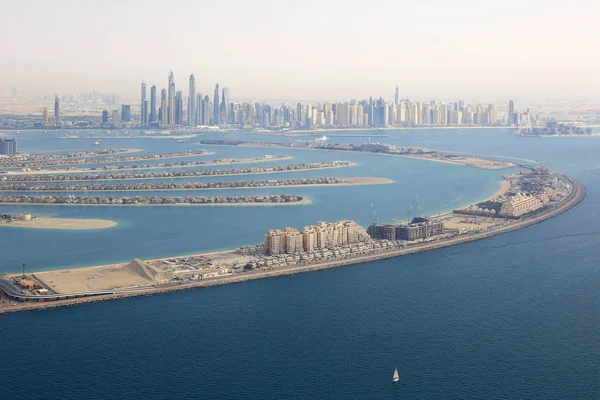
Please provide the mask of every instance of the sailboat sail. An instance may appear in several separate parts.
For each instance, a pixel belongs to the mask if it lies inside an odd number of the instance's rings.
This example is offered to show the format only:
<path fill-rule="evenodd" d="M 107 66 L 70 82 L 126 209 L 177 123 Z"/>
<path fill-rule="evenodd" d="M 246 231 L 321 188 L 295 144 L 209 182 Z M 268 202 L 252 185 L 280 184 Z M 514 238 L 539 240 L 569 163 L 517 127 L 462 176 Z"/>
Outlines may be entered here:
<path fill-rule="evenodd" d="M 399 381 L 399 374 L 397 368 L 394 370 L 393 381 L 394 382 L 395 382 Z"/>

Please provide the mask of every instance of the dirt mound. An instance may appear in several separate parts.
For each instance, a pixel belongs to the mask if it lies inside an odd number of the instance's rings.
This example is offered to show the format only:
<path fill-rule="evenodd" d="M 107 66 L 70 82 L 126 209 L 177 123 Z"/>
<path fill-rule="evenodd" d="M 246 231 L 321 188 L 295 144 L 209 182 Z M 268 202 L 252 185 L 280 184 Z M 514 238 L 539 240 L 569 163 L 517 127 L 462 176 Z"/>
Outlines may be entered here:
<path fill-rule="evenodd" d="M 172 278 L 172 274 L 161 270 L 148 264 L 141 260 L 136 258 L 129 263 L 123 266 L 114 268 L 115 272 L 126 272 L 140 277 L 145 280 L 150 282 L 154 282 L 164 280 L 169 280 Z"/>

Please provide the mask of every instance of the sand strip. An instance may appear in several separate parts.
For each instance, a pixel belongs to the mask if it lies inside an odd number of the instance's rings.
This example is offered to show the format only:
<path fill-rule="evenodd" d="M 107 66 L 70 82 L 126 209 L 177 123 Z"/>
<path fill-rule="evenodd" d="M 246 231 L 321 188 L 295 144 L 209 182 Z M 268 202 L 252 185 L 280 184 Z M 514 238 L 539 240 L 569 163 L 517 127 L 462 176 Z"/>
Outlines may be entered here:
<path fill-rule="evenodd" d="M 110 228 L 119 225 L 115 222 L 110 220 L 94 219 L 80 219 L 58 218 L 39 218 L 37 219 L 28 221 L 20 220 L 0 223 L 0 227 L 36 228 L 41 229 L 57 229 L 80 230 L 89 230 Z"/>

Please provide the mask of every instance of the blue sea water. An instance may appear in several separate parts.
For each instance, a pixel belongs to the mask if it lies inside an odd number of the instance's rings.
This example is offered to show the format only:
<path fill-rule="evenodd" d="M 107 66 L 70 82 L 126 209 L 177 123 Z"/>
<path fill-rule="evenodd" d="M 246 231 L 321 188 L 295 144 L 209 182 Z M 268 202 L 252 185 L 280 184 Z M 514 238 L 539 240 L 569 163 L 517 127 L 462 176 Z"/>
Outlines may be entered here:
<path fill-rule="evenodd" d="M 1 398 L 119 399 L 124 398 L 287 399 L 600 399 L 600 301 L 597 241 L 600 235 L 600 182 L 598 157 L 600 138 L 524 138 L 500 129 L 385 131 L 390 137 L 376 139 L 398 145 L 420 145 L 439 150 L 491 155 L 519 160 L 540 160 L 544 165 L 575 177 L 586 185 L 589 197 L 576 208 L 553 219 L 522 230 L 465 245 L 400 258 L 318 272 L 172 294 L 0 317 L 0 344 L 5 352 L 0 372 Z M 268 227 L 289 225 L 300 226 L 322 219 L 351 218 L 366 226 L 372 219 L 369 202 L 373 202 L 382 220 L 403 216 L 407 204 L 417 195 L 424 211 L 431 214 L 487 197 L 497 190 L 502 171 L 484 171 L 454 165 L 372 155 L 276 149 L 298 161 L 348 159 L 359 163 L 358 167 L 288 175 L 381 176 L 395 180 L 391 185 L 330 188 L 288 188 L 314 201 L 306 206 L 266 207 L 27 207 L 35 214 L 116 219 L 121 225 L 105 231 L 68 232 L 10 228 L 0 229 L 2 252 L 0 271 L 15 271 L 24 257 L 39 270 L 209 250 L 257 242 Z M 23 132 L 22 150 L 40 151 L 39 146 L 65 151 L 88 145 L 76 140 L 41 139 Z M 167 151 L 189 145 L 164 141 L 121 140 L 118 146 Z M 276 154 L 275 149 L 217 148 L 218 156 Z M 390 378 L 395 367 L 400 370 L 401 382 L 393 385 Z M 361 142 L 365 139 L 334 137 L 338 142 Z M 24 208 L 2 207 L 13 212 Z M 286 174 L 273 174 L 271 180 Z"/>

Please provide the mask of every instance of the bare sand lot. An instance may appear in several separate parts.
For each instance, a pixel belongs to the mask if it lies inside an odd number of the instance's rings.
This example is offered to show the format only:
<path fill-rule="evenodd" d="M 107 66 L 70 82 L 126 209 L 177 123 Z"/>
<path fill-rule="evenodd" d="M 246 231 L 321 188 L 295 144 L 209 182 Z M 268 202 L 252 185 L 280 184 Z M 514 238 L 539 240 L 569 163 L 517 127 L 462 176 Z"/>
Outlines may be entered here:
<path fill-rule="evenodd" d="M 135 259 L 129 263 L 117 264 L 103 266 L 41 272 L 34 274 L 37 278 L 57 293 L 78 293 L 111 290 L 115 288 L 130 288 L 142 286 L 149 286 L 168 282 L 174 277 L 171 273 L 161 270 L 146 263 L 138 259 Z"/>
<path fill-rule="evenodd" d="M 39 229 L 64 229 L 83 230 L 102 229 L 109 228 L 119 225 L 115 222 L 110 220 L 94 219 L 78 219 L 56 218 L 39 218 L 28 221 L 22 220 L 18 220 L 10 222 L 4 222 L 0 223 L 0 227 L 38 228 Z"/>
<path fill-rule="evenodd" d="M 433 161 L 464 165 L 482 169 L 487 169 L 494 170 L 512 168 L 518 165 L 507 161 L 500 161 L 468 156 L 436 153 L 435 153 L 433 154 L 401 154 L 400 156 L 423 159 Z"/>

